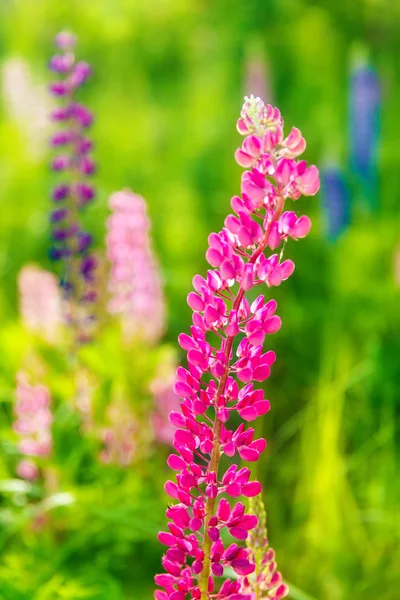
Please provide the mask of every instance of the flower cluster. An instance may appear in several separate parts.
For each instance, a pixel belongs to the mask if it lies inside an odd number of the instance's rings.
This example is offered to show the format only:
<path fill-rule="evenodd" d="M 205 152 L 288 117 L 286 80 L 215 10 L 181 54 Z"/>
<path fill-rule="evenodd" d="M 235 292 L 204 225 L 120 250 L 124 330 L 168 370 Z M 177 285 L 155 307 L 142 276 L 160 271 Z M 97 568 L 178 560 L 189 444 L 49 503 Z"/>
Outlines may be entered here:
<path fill-rule="evenodd" d="M 58 283 L 56 278 L 53 274 L 46 271 L 35 265 L 27 265 L 22 268 L 19 274 L 18 279 L 20 306 L 20 312 L 25 326 L 32 331 L 44 337 L 47 341 L 52 342 L 56 340 L 58 331 L 62 322 L 62 302 Z"/>
<path fill-rule="evenodd" d="M 110 199 L 110 206 L 112 213 L 108 221 L 108 230 L 107 241 L 108 257 L 111 263 L 111 272 L 109 286 L 111 296 L 109 307 L 110 313 L 120 315 L 124 334 L 127 339 L 138 338 L 151 343 L 155 342 L 162 336 L 165 319 L 164 300 L 161 280 L 157 263 L 152 250 L 149 235 L 150 224 L 147 214 L 146 206 L 142 197 L 126 189 L 113 194 Z"/>
<path fill-rule="evenodd" d="M 52 416 L 50 408 L 50 395 L 47 389 L 43 386 L 31 386 L 23 374 L 17 375 L 17 384 L 15 410 L 16 420 L 14 424 L 14 429 L 20 436 L 19 450 L 24 455 L 28 457 L 46 457 L 50 455 L 52 448 L 52 436 L 51 432 Z M 39 475 L 37 464 L 30 459 L 24 459 L 18 464 L 17 471 L 22 478 L 31 480 L 36 479 Z"/>
<path fill-rule="evenodd" d="M 169 467 L 177 472 L 176 481 L 167 481 L 165 491 L 177 503 L 167 508 L 168 530 L 159 534 L 159 541 L 169 548 L 161 561 L 166 573 L 155 576 L 155 582 L 160 588 L 155 593 L 156 600 L 216 599 L 251 600 L 251 594 L 240 593 L 240 581 L 226 579 L 218 591 L 216 581 L 229 566 L 240 577 L 248 576 L 256 570 L 250 549 L 240 545 L 259 522 L 256 516 L 246 512 L 244 504 L 236 499 L 242 496 L 252 498 L 261 492 L 260 482 L 251 480 L 250 468 L 233 464 L 222 474 L 219 469 L 221 456 L 233 457 L 237 455 L 245 461 L 256 462 L 266 446 L 265 439 L 255 439 L 255 429 L 244 425 L 269 411 L 270 405 L 263 392 L 253 384 L 268 379 L 275 359 L 275 352 L 263 350 L 264 337 L 279 330 L 282 321 L 276 314 L 276 302 L 260 295 L 250 304 L 246 292 L 264 283 L 269 287 L 278 285 L 290 276 L 294 268 L 292 261 L 281 261 L 283 251 L 266 257 L 267 248 L 274 250 L 288 240 L 306 237 L 312 223 L 308 217 L 298 217 L 294 211 L 284 212 L 286 198 L 296 200 L 302 195 L 313 195 L 319 190 L 319 176 L 317 168 L 295 159 L 305 150 L 305 140 L 295 127 L 286 138 L 283 133 L 283 121 L 279 110 L 252 96 L 246 99 L 237 126 L 245 140 L 236 154 L 236 161 L 247 169 L 242 176 L 241 195 L 232 198 L 231 205 L 235 213 L 228 216 L 221 232 L 210 234 L 206 257 L 212 268 L 205 278 L 197 274 L 193 281 L 194 291 L 189 294 L 188 302 L 194 313 L 190 334 L 179 335 L 179 344 L 187 352 L 188 368 L 178 367 L 175 391 L 182 399 L 181 410 L 170 413 L 171 424 L 175 425 L 174 444 L 176 452 L 168 457 Z M 243 420 L 237 427 L 237 416 Z"/>
<path fill-rule="evenodd" d="M 239 577 L 240 588 L 239 592 L 252 600 L 260 600 L 264 598 L 270 600 L 280 600 L 288 595 L 289 589 L 287 585 L 283 583 L 281 574 L 277 569 L 274 550 L 270 546 L 267 538 L 266 517 L 266 513 L 261 495 L 249 500 L 249 509 L 251 513 L 256 515 L 258 519 L 258 524 L 250 533 L 246 542 L 250 552 L 251 561 L 255 566 L 255 570 L 253 574 L 248 576 Z"/>
<path fill-rule="evenodd" d="M 93 145 L 86 133 L 93 120 L 92 114 L 76 100 L 77 91 L 91 75 L 91 69 L 87 62 L 81 61 L 76 62 L 73 52 L 75 44 L 75 37 L 68 33 L 59 33 L 55 41 L 60 53 L 53 56 L 50 62 L 50 69 L 61 78 L 51 84 L 50 91 L 59 100 L 59 105 L 52 113 L 52 120 L 58 124 L 59 130 L 52 136 L 51 145 L 57 152 L 52 161 L 52 169 L 62 175 L 63 179 L 53 190 L 52 197 L 55 207 L 51 214 L 53 245 L 50 256 L 56 260 L 61 260 L 63 265 L 62 282 L 65 293 L 71 304 L 69 318 L 74 321 L 79 331 L 80 341 L 85 341 L 85 324 L 82 319 L 82 313 L 90 321 L 86 311 L 78 310 L 78 307 L 86 306 L 96 299 L 94 288 L 94 273 L 96 266 L 96 259 L 90 252 L 93 237 L 82 228 L 80 213 L 85 206 L 92 201 L 95 195 L 94 188 L 86 181 L 95 171 L 95 164 L 90 155 Z"/>

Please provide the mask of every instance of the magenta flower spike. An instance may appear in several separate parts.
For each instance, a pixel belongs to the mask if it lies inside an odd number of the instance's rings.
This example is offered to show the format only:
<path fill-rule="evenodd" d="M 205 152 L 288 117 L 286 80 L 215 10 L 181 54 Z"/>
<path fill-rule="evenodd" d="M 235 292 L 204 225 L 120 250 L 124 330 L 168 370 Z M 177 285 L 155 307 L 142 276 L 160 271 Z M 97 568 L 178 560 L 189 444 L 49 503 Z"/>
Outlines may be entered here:
<path fill-rule="evenodd" d="M 243 543 L 258 523 L 257 516 L 247 513 L 241 497 L 251 498 L 261 493 L 261 483 L 251 479 L 251 470 L 246 466 L 240 468 L 234 463 L 223 473 L 220 469 L 221 455 L 255 463 L 266 446 L 265 438 L 255 439 L 255 429 L 244 425 L 269 412 L 270 404 L 256 384 L 269 378 L 276 353 L 262 349 L 265 338 L 281 329 L 281 319 L 275 314 L 277 306 L 273 299 L 266 300 L 261 293 L 251 304 L 247 297 L 248 292 L 265 283 L 269 287 L 277 286 L 294 272 L 292 260 L 282 261 L 283 247 L 279 254 L 270 253 L 289 239 L 298 239 L 306 236 L 311 226 L 310 218 L 285 210 L 286 200 L 296 200 L 302 195 L 314 195 L 319 189 L 319 169 L 296 159 L 305 149 L 305 140 L 295 127 L 285 139 L 283 132 L 283 121 L 279 110 L 252 96 L 246 99 L 236 126 L 245 139 L 235 156 L 238 163 L 247 169 L 242 176 L 241 195 L 232 197 L 231 205 L 235 214 L 228 215 L 222 232 L 210 234 L 206 257 L 212 268 L 205 278 L 197 274 L 193 280 L 194 291 L 189 293 L 188 302 L 194 313 L 190 335 L 183 333 L 179 336 L 179 344 L 187 352 L 188 368 L 178 367 L 175 391 L 182 400 L 180 411 L 170 413 L 170 422 L 175 425 L 174 444 L 176 452 L 168 457 L 168 466 L 177 473 L 176 481 L 170 480 L 165 483 L 165 491 L 176 503 L 167 508 L 168 531 L 159 533 L 158 540 L 168 548 L 162 560 L 166 573 L 154 577 L 159 588 L 155 593 L 156 600 L 216 599 L 251 600 L 251 594 L 240 592 L 240 581 L 226 579 L 218 589 L 218 581 L 228 566 L 240 577 L 251 575 L 256 568 L 250 551 Z M 242 421 L 238 426 L 229 424 L 231 416 L 237 413 Z"/>
<path fill-rule="evenodd" d="M 60 52 L 52 57 L 49 67 L 59 78 L 50 85 L 50 92 L 57 98 L 58 106 L 52 113 L 51 117 L 60 129 L 52 136 L 51 145 L 57 152 L 51 163 L 52 169 L 60 175 L 60 183 L 53 189 L 52 198 L 55 205 L 51 215 L 53 246 L 50 257 L 62 263 L 61 283 L 70 308 L 68 318 L 76 328 L 79 343 L 87 341 L 92 320 L 90 305 L 97 299 L 94 287 L 94 274 L 97 262 L 90 250 L 92 243 L 92 236 L 82 228 L 81 215 L 84 208 L 94 199 L 95 191 L 87 180 L 95 171 L 95 164 L 90 155 L 93 146 L 92 142 L 87 136 L 87 131 L 92 123 L 93 117 L 90 111 L 76 100 L 79 89 L 91 75 L 91 67 L 84 61 L 76 61 L 73 51 L 76 43 L 75 37 L 71 33 L 63 32 L 56 36 L 55 43 Z"/>

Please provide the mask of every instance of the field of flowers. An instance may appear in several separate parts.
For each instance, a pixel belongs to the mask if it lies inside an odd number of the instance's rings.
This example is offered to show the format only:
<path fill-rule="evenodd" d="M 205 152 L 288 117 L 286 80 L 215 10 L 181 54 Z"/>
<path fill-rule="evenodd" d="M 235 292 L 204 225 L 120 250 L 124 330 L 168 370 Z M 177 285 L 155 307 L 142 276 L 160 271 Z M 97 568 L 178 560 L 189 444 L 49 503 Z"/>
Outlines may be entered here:
<path fill-rule="evenodd" d="M 0 4 L 0 324 L 0 600 L 148 600 L 243 600 L 366 600 L 398 600 L 400 585 L 400 349 L 399 120 L 400 74 L 398 62 L 400 7 L 384 0 L 335 3 L 328 0 L 237 1 L 139 0 L 7 0 Z"/>

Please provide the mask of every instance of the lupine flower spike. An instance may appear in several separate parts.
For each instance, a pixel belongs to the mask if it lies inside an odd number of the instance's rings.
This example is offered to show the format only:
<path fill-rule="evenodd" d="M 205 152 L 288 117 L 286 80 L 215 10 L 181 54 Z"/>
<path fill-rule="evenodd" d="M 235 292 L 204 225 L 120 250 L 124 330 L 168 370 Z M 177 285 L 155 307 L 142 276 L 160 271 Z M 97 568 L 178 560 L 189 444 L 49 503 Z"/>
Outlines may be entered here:
<path fill-rule="evenodd" d="M 30 330 L 43 337 L 50 342 L 55 342 L 62 322 L 62 303 L 60 289 L 55 275 L 44 270 L 34 264 L 24 266 L 21 270 L 18 277 L 18 283 L 20 303 L 20 312 L 25 326 Z"/>
<path fill-rule="evenodd" d="M 173 443 L 175 428 L 169 420 L 169 415 L 171 411 L 178 410 L 180 405 L 180 399 L 174 391 L 176 361 L 171 357 L 169 360 L 164 358 L 150 386 L 150 390 L 154 397 L 154 410 L 151 419 L 154 437 L 157 442 L 172 445 Z"/>
<path fill-rule="evenodd" d="M 107 249 L 108 257 L 111 263 L 111 270 L 109 286 L 110 296 L 109 310 L 113 314 L 120 315 L 125 339 L 139 338 L 152 344 L 159 340 L 163 333 L 165 321 L 164 299 L 161 279 L 158 265 L 151 246 L 149 231 L 150 225 L 145 203 L 142 197 L 126 189 L 111 195 L 109 203 L 112 213 L 108 221 Z"/>
<path fill-rule="evenodd" d="M 261 493 L 261 483 L 251 479 L 251 469 L 233 464 L 223 473 L 220 469 L 221 455 L 232 458 L 238 455 L 243 461 L 256 462 L 266 446 L 266 439 L 254 439 L 255 429 L 244 425 L 269 412 L 270 404 L 255 384 L 269 378 L 276 353 L 262 349 L 265 337 L 280 330 L 281 320 L 276 314 L 277 302 L 260 294 L 251 304 L 245 295 L 254 288 L 265 283 L 269 287 L 277 286 L 294 272 L 294 263 L 290 260 L 281 261 L 282 252 L 270 254 L 290 238 L 295 239 L 306 237 L 312 224 L 309 218 L 284 209 L 287 199 L 296 200 L 302 195 L 313 195 L 319 190 L 319 176 L 317 168 L 295 159 L 305 150 L 305 141 L 297 127 L 285 138 L 283 132 L 283 121 L 279 110 L 252 96 L 246 99 L 237 126 L 245 140 L 235 156 L 238 163 L 247 169 L 242 176 L 241 195 L 232 197 L 231 205 L 235 213 L 227 216 L 222 232 L 210 234 L 206 257 L 212 268 L 205 277 L 197 275 L 193 279 L 194 291 L 188 294 L 188 302 L 194 313 L 190 335 L 183 333 L 178 337 L 181 347 L 187 352 L 188 368 L 178 367 L 175 391 L 182 399 L 180 411 L 170 413 L 170 420 L 176 427 L 174 438 L 175 453 L 168 457 L 168 466 L 177 473 L 176 481 L 167 481 L 165 491 L 176 502 L 167 509 L 168 531 L 159 533 L 159 541 L 168 548 L 162 560 L 166 573 L 155 576 L 155 582 L 160 588 L 155 593 L 156 600 L 218 599 L 251 600 L 251 594 L 240 592 L 240 581 L 227 579 L 218 587 L 217 580 L 224 575 L 225 567 L 231 567 L 238 576 L 249 576 L 256 570 L 250 550 L 242 545 L 259 522 L 256 516 L 246 512 L 244 504 L 237 500 L 242 496 L 250 498 Z M 236 421 L 237 414 L 242 421 L 239 426 L 228 424 Z M 221 340 L 215 348 L 215 339 Z M 234 505 L 226 497 L 233 499 Z"/>
<path fill-rule="evenodd" d="M 249 512 L 257 516 L 258 522 L 257 526 L 250 532 L 246 542 L 249 552 L 250 561 L 256 566 L 253 574 L 239 577 L 240 587 L 240 593 L 254 600 L 261 600 L 264 598 L 270 600 L 280 600 L 288 595 L 289 591 L 288 587 L 282 580 L 282 575 L 277 569 L 277 565 L 275 561 L 275 552 L 270 546 L 267 538 L 266 513 L 261 495 L 249 499 Z"/>
<path fill-rule="evenodd" d="M 17 384 L 15 410 L 16 420 L 14 424 L 14 429 L 20 437 L 19 448 L 20 452 L 27 457 L 21 460 L 17 468 L 18 475 L 25 479 L 33 480 L 38 478 L 39 474 L 39 469 L 33 457 L 48 457 L 52 449 L 52 436 L 51 432 L 52 414 L 50 408 L 50 396 L 46 387 L 42 386 L 31 386 L 28 382 L 24 374 L 20 373 L 17 377 Z"/>
<path fill-rule="evenodd" d="M 90 250 L 92 236 L 82 228 L 80 212 L 95 196 L 94 188 L 86 181 L 95 171 L 95 165 L 90 155 L 92 143 L 85 133 L 93 121 L 92 114 L 76 100 L 77 92 L 90 76 L 91 69 L 87 62 L 81 61 L 76 62 L 73 52 L 76 40 L 71 34 L 64 32 L 57 35 L 55 42 L 60 53 L 52 57 L 49 68 L 61 78 L 51 84 L 50 91 L 59 100 L 59 105 L 52 113 L 52 120 L 58 124 L 60 128 L 52 137 L 51 144 L 58 152 L 52 161 L 52 169 L 62 175 L 62 180 L 54 189 L 52 195 L 55 207 L 51 214 L 53 245 L 51 256 L 63 265 L 61 279 L 69 307 L 69 319 L 76 329 L 78 341 L 83 343 L 90 336 L 91 316 L 90 304 L 97 298 L 94 289 L 94 273 L 96 261 Z"/>

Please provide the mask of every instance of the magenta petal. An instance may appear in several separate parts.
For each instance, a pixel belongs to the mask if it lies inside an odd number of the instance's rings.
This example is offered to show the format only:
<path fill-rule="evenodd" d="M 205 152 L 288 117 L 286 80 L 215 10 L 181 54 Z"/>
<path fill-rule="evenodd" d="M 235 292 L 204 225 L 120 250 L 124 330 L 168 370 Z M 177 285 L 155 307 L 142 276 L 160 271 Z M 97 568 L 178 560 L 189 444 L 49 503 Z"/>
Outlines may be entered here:
<path fill-rule="evenodd" d="M 186 596 L 186 592 L 176 591 L 169 596 L 169 600 L 185 600 Z"/>
<path fill-rule="evenodd" d="M 198 531 L 202 526 L 202 520 L 199 518 L 195 517 L 189 521 L 189 529 L 194 532 Z"/>
<path fill-rule="evenodd" d="M 249 497 L 253 497 L 258 495 L 262 491 L 262 487 L 260 483 L 258 481 L 254 481 L 243 485 L 242 488 L 242 492 L 244 496 Z"/>
<path fill-rule="evenodd" d="M 173 482 L 168 480 L 165 484 L 164 487 L 166 493 L 172 498 L 178 498 L 178 489 L 177 485 Z"/>
<path fill-rule="evenodd" d="M 190 308 L 195 311 L 203 311 L 205 307 L 205 303 L 204 302 L 200 296 L 194 292 L 190 292 L 187 297 L 187 302 Z"/>
<path fill-rule="evenodd" d="M 254 408 L 256 409 L 258 415 L 260 416 L 266 414 L 270 409 L 270 402 L 267 400 L 261 400 L 263 401 L 259 401 L 254 404 Z"/>
<path fill-rule="evenodd" d="M 221 577 L 223 574 L 224 570 L 223 566 L 219 563 L 213 563 L 212 566 L 212 570 L 213 574 L 217 577 Z"/>
<path fill-rule="evenodd" d="M 238 448 L 238 452 L 240 457 L 244 460 L 250 462 L 255 462 L 257 461 L 259 457 L 259 453 L 258 451 L 246 446 L 243 446 Z"/>
<path fill-rule="evenodd" d="M 244 567 L 240 567 L 240 566 L 233 567 L 235 572 L 240 575 L 245 576 L 250 574 L 254 572 L 255 568 L 255 565 L 249 563 L 248 566 Z"/>
<path fill-rule="evenodd" d="M 157 537 L 160 542 L 161 543 L 167 546 L 174 546 L 176 543 L 176 537 L 171 534 L 167 532 L 160 532 Z"/>
<path fill-rule="evenodd" d="M 252 421 L 256 419 L 258 415 L 258 413 L 255 407 L 253 406 L 249 406 L 238 411 L 241 418 L 242 418 L 247 421 Z"/>
<path fill-rule="evenodd" d="M 246 514 L 242 519 L 240 523 L 240 527 L 247 530 L 248 531 L 255 528 L 256 527 L 258 523 L 258 519 L 256 515 L 250 514 Z"/>
<path fill-rule="evenodd" d="M 256 450 L 260 453 L 264 451 L 267 445 L 267 443 L 265 439 L 264 438 L 260 438 L 257 440 L 253 441 L 250 445 L 251 449 L 255 449 Z"/>
<path fill-rule="evenodd" d="M 241 486 L 235 483 L 231 483 L 233 484 L 228 485 L 226 489 L 226 492 L 229 496 L 234 497 L 240 497 L 241 493 Z"/>
<path fill-rule="evenodd" d="M 266 334 L 271 334 L 275 333 L 281 328 L 282 322 L 279 316 L 275 315 L 266 320 L 263 328 Z"/>
<path fill-rule="evenodd" d="M 269 378 L 271 371 L 269 366 L 267 365 L 261 365 L 254 370 L 253 377 L 256 381 L 264 381 Z"/>
<path fill-rule="evenodd" d="M 172 454 L 168 457 L 167 462 L 168 466 L 172 469 L 178 471 L 186 468 L 186 464 L 184 460 L 179 456 Z"/>
<path fill-rule="evenodd" d="M 174 390 L 177 395 L 182 398 L 185 398 L 190 396 L 194 394 L 194 393 L 191 387 L 187 384 L 183 382 L 179 381 L 174 384 Z"/>
<path fill-rule="evenodd" d="M 230 443 L 225 444 L 223 448 L 223 451 L 225 455 L 229 457 L 233 457 L 236 451 L 236 447 L 234 443 L 232 442 L 228 442 Z"/>
<path fill-rule="evenodd" d="M 211 266 L 215 267 L 219 267 L 221 264 L 223 260 L 223 256 L 222 255 L 219 251 L 214 248 L 209 247 L 206 253 L 206 259 Z"/>
<path fill-rule="evenodd" d="M 292 274 L 294 272 L 295 266 L 294 262 L 292 260 L 288 259 L 281 263 L 280 268 L 281 266 L 281 271 L 282 279 L 285 280 L 289 278 Z"/>
<path fill-rule="evenodd" d="M 304 215 L 297 220 L 292 232 L 293 237 L 298 238 L 303 238 L 307 236 L 310 230 L 312 225 L 311 221 L 309 217 Z"/>
<path fill-rule="evenodd" d="M 268 333 L 260 329 L 260 330 L 257 331 L 249 335 L 248 338 L 249 343 L 254 346 L 260 346 L 264 343 L 265 337 L 265 333 Z"/>
<path fill-rule="evenodd" d="M 162 587 L 164 587 L 173 586 L 175 582 L 175 578 L 171 575 L 167 574 L 159 574 L 154 577 L 155 584 Z"/>
<path fill-rule="evenodd" d="M 231 527 L 229 530 L 230 534 L 235 538 L 239 540 L 243 540 L 247 539 L 248 535 L 247 531 L 241 527 Z"/>

